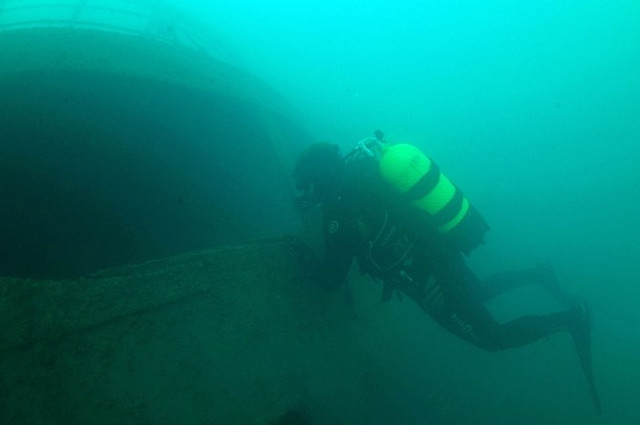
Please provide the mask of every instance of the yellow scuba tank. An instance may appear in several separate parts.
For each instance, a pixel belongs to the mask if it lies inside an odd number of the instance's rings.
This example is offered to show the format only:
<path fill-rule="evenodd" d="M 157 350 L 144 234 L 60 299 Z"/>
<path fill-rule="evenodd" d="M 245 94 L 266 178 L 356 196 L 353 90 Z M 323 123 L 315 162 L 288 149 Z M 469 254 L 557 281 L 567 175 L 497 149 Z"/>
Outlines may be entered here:
<path fill-rule="evenodd" d="M 411 205 L 426 213 L 429 222 L 445 239 L 466 254 L 479 245 L 484 243 L 484 235 L 489 228 L 482 217 L 458 188 L 444 175 L 440 171 L 439 167 L 416 147 L 409 144 L 399 144 L 391 145 L 381 144 L 378 155 L 380 176 L 388 183 Z"/>

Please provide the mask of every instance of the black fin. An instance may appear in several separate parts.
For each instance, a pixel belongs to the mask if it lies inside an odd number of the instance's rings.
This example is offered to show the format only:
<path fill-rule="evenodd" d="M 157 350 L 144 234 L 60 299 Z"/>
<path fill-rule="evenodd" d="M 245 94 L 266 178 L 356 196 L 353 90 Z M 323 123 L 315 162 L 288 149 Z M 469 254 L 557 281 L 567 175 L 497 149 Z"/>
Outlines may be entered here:
<path fill-rule="evenodd" d="M 592 365 L 591 340 L 591 333 L 590 312 L 588 307 L 585 303 L 579 302 L 573 307 L 579 310 L 580 317 L 572 327 L 571 332 L 578 357 L 584 374 L 588 384 L 590 393 L 597 415 L 602 414 L 602 409 L 600 399 L 596 389 Z"/>

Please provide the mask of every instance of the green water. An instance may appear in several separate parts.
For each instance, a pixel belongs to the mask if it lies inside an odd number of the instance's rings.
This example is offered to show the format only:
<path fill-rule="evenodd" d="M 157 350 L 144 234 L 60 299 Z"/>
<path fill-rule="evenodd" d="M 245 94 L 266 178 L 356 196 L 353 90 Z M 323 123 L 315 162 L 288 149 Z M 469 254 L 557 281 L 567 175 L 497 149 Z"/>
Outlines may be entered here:
<path fill-rule="evenodd" d="M 423 379 L 434 379 L 449 390 L 453 410 L 465 412 L 458 423 L 536 423 L 637 423 L 640 419 L 636 399 L 640 384 L 639 284 L 640 210 L 638 161 L 640 153 L 640 4 L 633 1 L 427 1 L 331 1 L 215 2 L 188 0 L 174 3 L 187 10 L 196 10 L 240 52 L 248 66 L 286 95 L 305 116 L 317 139 L 338 143 L 346 150 L 379 127 L 393 140 L 419 144 L 465 192 L 483 213 L 492 227 L 487 246 L 475 252 L 469 262 L 480 275 L 546 260 L 553 261 L 565 288 L 591 301 L 594 317 L 594 362 L 605 411 L 602 419 L 583 413 L 591 408 L 574 366 L 573 352 L 543 341 L 534 348 L 485 357 L 485 353 L 474 353 L 460 362 L 452 361 Z M 414 338 L 447 358 L 457 359 L 460 353 L 445 351 L 440 341 L 427 342 L 418 328 Z M 409 388 L 398 378 L 398 392 Z M 408 331 L 417 325 L 407 322 Z"/>
<path fill-rule="evenodd" d="M 408 300 L 380 303 L 380 287 L 366 279 L 352 278 L 359 318 L 348 319 L 342 297 L 286 286 L 286 303 L 268 286 L 252 291 L 253 282 L 240 281 L 222 302 L 214 296 L 123 319 L 59 341 L 1 353 L 0 360 L 14 372 L 0 379 L 0 396 L 15 408 L 10 419 L 0 415 L 0 423 L 272 423 L 289 408 L 300 408 L 311 416 L 310 423 L 347 423 L 461 425 L 640 424 L 637 396 L 640 390 L 640 277 L 639 173 L 636 165 L 640 156 L 640 4 L 633 1 L 354 1 L 241 1 L 175 0 L 169 2 L 210 24 L 243 61 L 239 64 L 283 94 L 314 138 L 339 144 L 345 151 L 380 127 L 390 140 L 418 144 L 465 193 L 491 225 L 486 245 L 473 252 L 468 262 L 480 276 L 548 260 L 554 264 L 563 287 L 592 305 L 594 370 L 605 413 L 596 416 L 570 340 L 562 334 L 517 350 L 489 354 L 467 345 L 439 328 Z M 276 209 L 266 205 L 265 166 L 245 165 L 243 178 L 261 205 L 234 196 L 233 183 L 238 180 L 235 166 L 227 160 L 198 173 L 196 181 L 210 193 L 221 187 L 223 197 L 257 221 L 255 234 L 270 236 L 288 227 Z M 213 106 L 194 97 L 188 108 L 152 115 L 153 105 L 145 105 L 144 126 L 159 132 L 153 141 L 173 139 L 161 127 L 171 120 L 181 123 L 188 109 L 210 109 L 230 139 L 236 125 L 248 141 L 255 135 L 242 109 L 218 102 Z M 537 293 L 519 292 L 492 305 L 500 318 L 551 308 Z M 168 239 L 187 231 L 197 249 L 207 244 L 193 218 L 207 216 L 208 197 L 178 226 L 151 235 Z M 109 242 L 102 258 L 91 258 L 91 264 L 110 265 L 131 249 L 124 232 L 106 231 Z M 223 240 L 238 226 L 235 213 L 225 227 L 203 220 Z M 2 259 L 21 260 L 27 268 L 34 256 L 9 250 Z M 159 94 L 150 86 L 140 86 L 127 92 L 143 94 L 149 103 Z M 142 208 L 142 222 L 161 225 L 163 218 Z M 241 153 L 228 144 L 229 152 L 256 161 L 248 144 Z M 149 199 L 149 194 L 125 185 L 137 202 Z M 88 261 L 75 255 L 68 262 L 84 272 Z M 78 213 L 63 199 L 59 214 L 67 216 Z M 198 158 L 167 155 L 173 162 L 191 163 Z M 169 239 L 163 253 L 181 252 Z M 29 305 L 29 313 L 46 312 L 46 306 Z M 172 197 L 173 207 L 190 206 L 179 197 Z M 184 121 L 183 131 L 201 126 L 197 122 Z M 275 263 L 266 265 L 272 275 L 280 276 Z M 73 227 L 94 229 L 91 222 Z M 224 404 L 226 400 L 245 401 L 236 405 Z M 16 231 L 8 219 L 4 229 Z M 271 198 L 287 199 L 280 191 Z M 268 412 L 262 421 L 255 412 Z M 55 223 L 46 230 L 55 233 Z"/>

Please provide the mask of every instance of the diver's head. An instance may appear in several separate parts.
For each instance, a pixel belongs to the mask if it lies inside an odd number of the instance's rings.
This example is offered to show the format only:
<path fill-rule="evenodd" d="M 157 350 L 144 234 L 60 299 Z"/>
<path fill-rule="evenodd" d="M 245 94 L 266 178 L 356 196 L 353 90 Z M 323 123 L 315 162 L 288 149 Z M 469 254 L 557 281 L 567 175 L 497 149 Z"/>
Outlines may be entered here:
<path fill-rule="evenodd" d="M 295 183 L 297 189 L 304 192 L 301 198 L 305 203 L 312 204 L 316 204 L 322 202 L 329 193 L 331 189 L 338 181 L 342 173 L 344 165 L 344 160 L 339 151 L 339 146 L 332 144 L 323 142 L 314 144 L 309 147 L 301 154 L 296 162 L 293 172 L 293 176 Z"/>

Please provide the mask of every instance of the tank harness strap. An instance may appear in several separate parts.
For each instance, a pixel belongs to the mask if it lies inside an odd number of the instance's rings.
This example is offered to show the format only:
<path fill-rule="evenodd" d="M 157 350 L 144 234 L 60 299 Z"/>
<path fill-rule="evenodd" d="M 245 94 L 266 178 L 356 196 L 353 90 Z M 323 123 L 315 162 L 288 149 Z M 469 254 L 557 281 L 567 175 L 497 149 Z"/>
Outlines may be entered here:
<path fill-rule="evenodd" d="M 434 224 L 438 227 L 444 226 L 456 217 L 459 213 L 461 211 L 464 198 L 462 191 L 456 187 L 455 193 L 453 198 L 439 211 L 433 216 Z"/>
<path fill-rule="evenodd" d="M 387 241 L 380 241 L 380 239 L 383 235 L 387 227 L 388 217 L 388 213 L 389 212 L 385 211 L 385 216 L 383 224 L 381 226 L 380 230 L 374 239 L 369 242 L 367 257 L 370 263 L 380 272 L 384 273 L 394 268 L 403 262 L 407 257 L 413 248 L 414 244 L 410 244 L 398 259 L 393 263 L 385 267 L 381 266 L 374 258 L 373 253 L 374 248 L 376 244 L 380 243 L 384 245 Z M 392 232 L 396 229 L 392 229 L 391 232 Z"/>
<path fill-rule="evenodd" d="M 431 161 L 430 169 L 404 194 L 408 201 L 418 200 L 430 193 L 437 185 L 440 179 L 440 171 L 439 167 L 435 162 Z"/>

